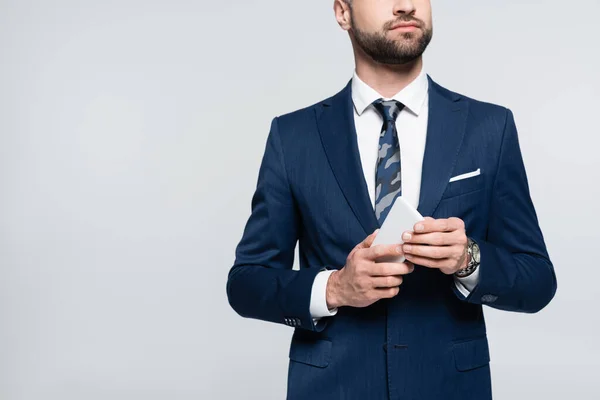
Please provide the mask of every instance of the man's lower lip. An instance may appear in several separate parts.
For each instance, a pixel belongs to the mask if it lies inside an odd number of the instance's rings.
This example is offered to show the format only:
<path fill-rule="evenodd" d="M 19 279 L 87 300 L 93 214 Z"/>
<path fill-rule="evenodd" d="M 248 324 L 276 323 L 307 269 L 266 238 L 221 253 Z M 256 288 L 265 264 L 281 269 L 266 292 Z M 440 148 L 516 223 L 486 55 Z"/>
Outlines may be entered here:
<path fill-rule="evenodd" d="M 392 30 L 413 30 L 419 28 L 415 26 L 399 26 L 401 27 L 397 27 Z"/>

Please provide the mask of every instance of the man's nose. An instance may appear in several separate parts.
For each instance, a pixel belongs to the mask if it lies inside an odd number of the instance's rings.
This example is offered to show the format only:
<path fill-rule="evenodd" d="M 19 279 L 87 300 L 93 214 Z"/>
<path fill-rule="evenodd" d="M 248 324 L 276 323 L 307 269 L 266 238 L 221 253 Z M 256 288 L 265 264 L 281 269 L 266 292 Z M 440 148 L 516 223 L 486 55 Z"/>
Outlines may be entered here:
<path fill-rule="evenodd" d="M 411 0 L 396 0 L 394 4 L 394 15 L 398 16 L 401 15 L 409 15 L 415 12 L 415 5 L 413 1 Z"/>

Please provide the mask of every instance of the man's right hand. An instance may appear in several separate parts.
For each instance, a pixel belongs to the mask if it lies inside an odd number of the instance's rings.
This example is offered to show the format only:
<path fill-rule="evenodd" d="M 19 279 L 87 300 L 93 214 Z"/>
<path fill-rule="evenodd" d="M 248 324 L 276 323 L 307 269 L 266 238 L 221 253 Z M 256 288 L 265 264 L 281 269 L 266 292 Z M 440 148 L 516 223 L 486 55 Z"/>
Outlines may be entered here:
<path fill-rule="evenodd" d="M 398 294 L 399 288 L 403 281 L 403 276 L 414 271 L 414 265 L 409 262 L 398 263 L 394 262 L 375 262 L 380 258 L 386 256 L 397 256 L 402 254 L 402 246 L 399 244 L 371 246 L 379 230 L 377 229 L 360 243 L 349 253 L 345 266 L 341 269 L 333 272 L 328 279 L 326 293 L 327 306 L 331 309 L 343 306 L 366 307 L 383 298 L 392 298 Z"/>

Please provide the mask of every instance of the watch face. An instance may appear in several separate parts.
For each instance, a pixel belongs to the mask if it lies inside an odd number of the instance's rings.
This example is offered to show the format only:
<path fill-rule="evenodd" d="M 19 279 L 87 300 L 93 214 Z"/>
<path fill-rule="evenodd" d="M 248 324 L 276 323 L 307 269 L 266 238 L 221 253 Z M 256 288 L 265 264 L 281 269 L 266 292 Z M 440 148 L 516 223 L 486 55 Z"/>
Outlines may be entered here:
<path fill-rule="evenodd" d="M 473 256 L 475 263 L 479 264 L 480 262 L 480 251 L 479 247 L 475 242 L 473 245 Z"/>

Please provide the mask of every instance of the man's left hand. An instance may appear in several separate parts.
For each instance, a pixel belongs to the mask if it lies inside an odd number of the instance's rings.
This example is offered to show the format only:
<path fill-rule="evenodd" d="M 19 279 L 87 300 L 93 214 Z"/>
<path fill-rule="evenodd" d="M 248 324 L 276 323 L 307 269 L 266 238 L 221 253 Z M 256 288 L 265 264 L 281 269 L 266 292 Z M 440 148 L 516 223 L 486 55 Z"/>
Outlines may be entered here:
<path fill-rule="evenodd" d="M 403 248 L 406 259 L 414 264 L 422 265 L 426 267 L 438 269 L 445 274 L 450 275 L 467 266 L 467 239 L 464 222 L 460 218 L 438 219 L 434 219 L 427 216 L 424 220 L 418 223 L 413 227 L 414 231 L 410 231 L 404 232 L 402 238 L 404 242 Z"/>

